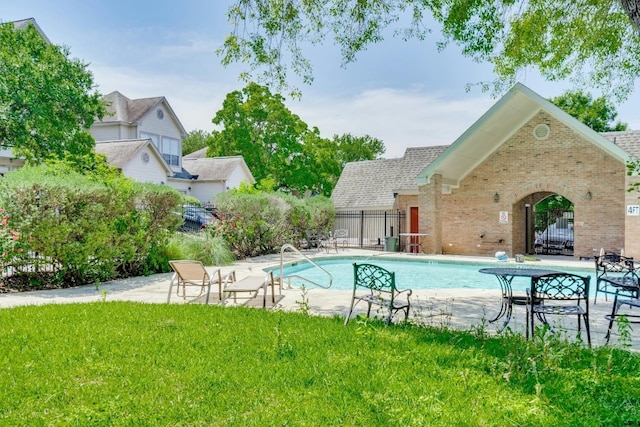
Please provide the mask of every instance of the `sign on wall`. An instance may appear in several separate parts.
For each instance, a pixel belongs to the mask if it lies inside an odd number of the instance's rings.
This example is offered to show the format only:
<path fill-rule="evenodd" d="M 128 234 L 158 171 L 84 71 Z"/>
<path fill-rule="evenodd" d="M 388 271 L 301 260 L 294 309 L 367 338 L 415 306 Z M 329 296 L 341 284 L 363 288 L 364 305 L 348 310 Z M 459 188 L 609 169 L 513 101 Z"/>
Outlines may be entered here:
<path fill-rule="evenodd" d="M 501 224 L 508 224 L 508 211 L 500 211 L 499 218 L 500 225 Z"/>
<path fill-rule="evenodd" d="M 627 205 L 627 215 L 630 216 L 640 216 L 640 205 Z"/>

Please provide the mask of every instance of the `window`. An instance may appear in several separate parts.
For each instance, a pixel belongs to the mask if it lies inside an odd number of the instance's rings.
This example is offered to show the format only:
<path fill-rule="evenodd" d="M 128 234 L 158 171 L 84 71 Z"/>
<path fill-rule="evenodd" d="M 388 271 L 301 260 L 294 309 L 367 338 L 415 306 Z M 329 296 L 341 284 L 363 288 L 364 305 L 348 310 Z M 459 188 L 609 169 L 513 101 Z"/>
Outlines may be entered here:
<path fill-rule="evenodd" d="M 180 166 L 180 142 L 178 139 L 167 137 L 162 137 L 162 147 L 161 151 L 165 160 L 169 165 L 174 166 Z"/>
<path fill-rule="evenodd" d="M 160 140 L 159 135 L 149 133 L 140 131 L 142 132 L 139 132 L 139 137 L 142 139 L 151 139 L 156 148 L 160 149 L 160 145 L 159 144 Z"/>
<path fill-rule="evenodd" d="M 180 166 L 181 145 L 179 139 L 164 136 L 160 137 L 159 135 L 141 131 L 139 134 L 141 139 L 151 139 L 156 147 L 162 154 L 166 162 L 171 166 Z"/>

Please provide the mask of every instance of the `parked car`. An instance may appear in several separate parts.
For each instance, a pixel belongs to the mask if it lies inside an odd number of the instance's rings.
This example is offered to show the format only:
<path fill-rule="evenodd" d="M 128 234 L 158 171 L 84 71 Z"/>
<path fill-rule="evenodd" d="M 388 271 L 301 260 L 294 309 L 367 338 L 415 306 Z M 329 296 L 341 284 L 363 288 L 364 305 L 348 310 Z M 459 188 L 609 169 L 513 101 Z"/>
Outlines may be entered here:
<path fill-rule="evenodd" d="M 535 241 L 535 246 L 536 252 L 541 251 L 553 251 L 555 252 L 567 250 L 573 250 L 574 244 L 574 239 L 573 230 L 570 228 L 559 228 L 555 223 L 546 228 L 543 232 L 538 235 Z"/>
<path fill-rule="evenodd" d="M 187 205 L 182 207 L 184 208 L 183 218 L 185 222 L 185 228 L 195 229 L 203 228 L 217 219 L 203 207 Z"/>

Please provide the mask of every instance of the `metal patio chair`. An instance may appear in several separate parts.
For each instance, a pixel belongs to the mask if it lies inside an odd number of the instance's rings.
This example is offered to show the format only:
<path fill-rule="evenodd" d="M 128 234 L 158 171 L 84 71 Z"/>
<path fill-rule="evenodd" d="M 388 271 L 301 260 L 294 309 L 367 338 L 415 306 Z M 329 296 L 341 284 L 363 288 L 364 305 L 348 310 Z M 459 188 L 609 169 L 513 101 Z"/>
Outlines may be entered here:
<path fill-rule="evenodd" d="M 617 287 L 612 307 L 612 311 L 610 315 L 604 316 L 609 322 L 607 333 L 605 337 L 606 344 L 609 343 L 614 322 L 620 317 L 624 316 L 629 324 L 640 324 L 640 314 L 620 313 L 620 309 L 624 306 L 628 306 L 629 310 L 635 308 L 640 309 L 640 298 L 638 298 L 637 285 L 633 290 L 625 289 L 624 285 Z M 635 297 L 633 296 L 635 291 Z"/>
<path fill-rule="evenodd" d="M 616 295 L 620 292 L 625 296 L 632 298 L 638 298 L 639 295 L 640 283 L 637 269 L 633 259 L 615 253 L 609 252 L 594 257 L 596 273 L 596 286 L 594 300 L 595 305 L 597 301 L 598 293 L 603 293 L 605 297 L 607 301 L 607 295 Z"/>
<path fill-rule="evenodd" d="M 366 302 L 368 306 L 367 315 L 369 318 L 372 305 L 377 305 L 388 310 L 388 315 L 386 319 L 386 324 L 389 325 L 394 314 L 399 311 L 404 312 L 404 321 L 408 319 L 410 308 L 410 297 L 412 293 L 411 289 L 401 290 L 397 289 L 395 281 L 395 273 L 378 266 L 371 264 L 360 264 L 354 263 L 354 285 L 352 298 L 350 308 L 345 320 L 345 326 L 349 321 L 355 306 L 362 301 Z"/>
<path fill-rule="evenodd" d="M 535 330 L 534 321 L 536 317 L 545 324 L 549 324 L 546 317 L 550 315 L 557 315 L 561 316 L 574 315 L 578 317 L 578 334 L 581 330 L 581 320 L 584 324 L 588 343 L 591 347 L 591 340 L 589 322 L 589 306 L 588 302 L 589 294 L 590 276 L 585 277 L 568 273 L 555 273 L 532 278 L 531 289 L 527 290 L 528 299 L 527 312 L 527 324 L 526 337 L 533 336 Z"/>

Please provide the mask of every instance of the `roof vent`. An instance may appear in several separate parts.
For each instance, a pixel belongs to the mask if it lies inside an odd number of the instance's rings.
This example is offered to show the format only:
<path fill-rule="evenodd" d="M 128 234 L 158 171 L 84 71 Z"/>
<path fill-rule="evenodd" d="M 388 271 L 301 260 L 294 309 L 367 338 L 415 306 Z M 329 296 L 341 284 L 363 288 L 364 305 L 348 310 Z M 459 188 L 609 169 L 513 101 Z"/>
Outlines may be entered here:
<path fill-rule="evenodd" d="M 538 140 L 547 140 L 550 134 L 550 127 L 546 124 L 539 124 L 534 127 L 533 132 L 534 137 Z"/>

